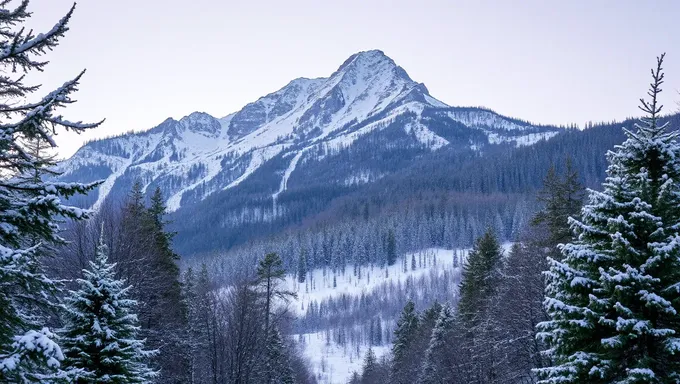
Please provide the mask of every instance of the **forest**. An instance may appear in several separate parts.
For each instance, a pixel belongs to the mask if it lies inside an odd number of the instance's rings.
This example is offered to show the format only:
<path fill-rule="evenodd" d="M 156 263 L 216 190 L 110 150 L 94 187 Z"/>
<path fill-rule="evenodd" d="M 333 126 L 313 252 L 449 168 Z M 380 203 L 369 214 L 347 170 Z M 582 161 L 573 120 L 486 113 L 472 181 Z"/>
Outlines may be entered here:
<path fill-rule="evenodd" d="M 85 132 L 103 124 L 67 120 L 60 111 L 72 103 L 85 71 L 48 93 L 27 82 L 25 75 L 48 68 L 41 57 L 57 47 L 68 31 L 75 6 L 49 30 L 39 34 L 21 27 L 31 16 L 27 0 L 10 9 L 0 2 L 0 95 L 0 266 L 0 383 L 75 383 L 308 384 L 328 381 L 326 360 L 318 371 L 308 350 L 321 335 L 326 346 L 338 346 L 361 364 L 349 377 L 349 384 L 398 383 L 527 383 L 680 383 L 680 151 L 677 115 L 665 116 L 658 100 L 664 81 L 664 54 L 658 56 L 647 97 L 640 99 L 641 119 L 565 132 L 535 145 L 512 150 L 501 145 L 483 156 L 468 152 L 434 152 L 425 159 L 372 184 L 343 191 L 310 188 L 286 195 L 282 203 L 290 216 L 261 229 L 260 237 L 245 236 L 258 227 L 252 222 L 221 235 L 211 231 L 208 220 L 193 231 L 203 231 L 224 250 L 183 259 L 179 254 L 196 240 L 179 232 L 189 220 L 170 215 L 160 187 L 145 190 L 140 182 L 130 184 L 124 200 L 107 200 L 95 211 L 73 205 L 102 183 L 56 181 L 56 130 Z M 339 150 L 334 156 L 370 157 L 370 149 Z M 233 199 L 216 206 L 215 211 L 233 209 L 247 185 Z M 332 172 L 323 164 L 309 170 L 313 179 Z M 405 148 L 396 146 L 391 166 L 396 167 Z M 576 156 L 567 156 L 575 146 L 585 149 Z M 377 135 L 366 140 L 399 140 Z"/>

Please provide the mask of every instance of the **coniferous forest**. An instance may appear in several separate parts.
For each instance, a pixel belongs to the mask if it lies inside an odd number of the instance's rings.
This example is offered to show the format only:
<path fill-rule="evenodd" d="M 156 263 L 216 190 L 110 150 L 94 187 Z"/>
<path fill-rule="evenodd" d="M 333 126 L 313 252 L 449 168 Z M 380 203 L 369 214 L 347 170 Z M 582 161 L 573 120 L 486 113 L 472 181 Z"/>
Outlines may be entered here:
<path fill-rule="evenodd" d="M 113 165 L 89 168 L 87 183 L 62 170 L 55 137 L 64 130 L 79 133 L 101 129 L 103 121 L 85 122 L 65 117 L 86 74 L 84 70 L 51 91 L 29 81 L 34 72 L 50 72 L 48 57 L 70 35 L 76 4 L 51 28 L 38 33 L 26 27 L 34 11 L 29 0 L 0 2 L 0 309 L 0 383 L 54 383 L 299 384 L 328 383 L 375 384 L 452 384 L 680 383 L 680 116 L 666 113 L 659 99 L 664 87 L 664 53 L 655 60 L 647 93 L 640 100 L 639 119 L 577 127 L 530 126 L 520 119 L 503 119 L 503 128 L 525 125 L 541 140 L 511 145 L 461 122 L 435 125 L 448 140 L 472 134 L 471 146 L 444 145 L 441 136 L 418 136 L 412 120 L 435 121 L 443 116 L 425 109 L 398 116 L 374 114 L 360 128 L 379 126 L 383 131 L 366 132 L 359 144 L 320 149 L 305 142 L 323 129 L 300 117 L 295 132 L 300 150 L 297 156 L 273 155 L 228 197 L 224 191 L 208 196 L 209 182 L 196 183 L 189 192 L 198 210 L 177 209 L 190 195 L 168 195 L 168 186 L 139 171 L 119 185 L 97 176 Z M 382 174 L 363 172 L 341 187 L 326 181 L 344 178 L 346 170 L 330 166 L 340 159 L 353 166 L 370 164 Z M 431 98 L 421 83 L 394 109 Z M 313 113 L 341 110 L 342 97 L 314 104 Z M 445 110 L 459 117 L 479 113 L 491 122 L 493 110 Z M 192 180 L 208 173 L 206 166 L 193 164 L 186 174 Z M 310 184 L 291 177 L 299 160 L 308 167 L 299 172 Z M 371 155 L 375 147 L 388 143 L 387 159 Z M 244 172 L 254 161 L 251 154 L 247 165 L 233 163 L 230 173 Z M 257 115 L 235 120 L 240 134 Z M 256 188 L 279 184 L 281 189 L 271 196 Z M 124 150 L 96 140 L 94 145 L 116 153 Z M 365 56 L 385 63 L 382 52 L 372 51 Z M 249 177 L 225 176 L 230 186 Z M 125 192 L 100 199 L 103 189 Z M 216 158 L 223 167 L 238 156 Z M 358 59 L 356 54 L 340 67 L 338 73 Z M 351 129 L 357 120 L 347 120 L 340 131 Z M 202 116 L 202 130 L 216 129 Z M 146 155 L 156 161 L 165 157 L 160 152 Z M 476 139 L 489 144 L 480 151 Z"/>

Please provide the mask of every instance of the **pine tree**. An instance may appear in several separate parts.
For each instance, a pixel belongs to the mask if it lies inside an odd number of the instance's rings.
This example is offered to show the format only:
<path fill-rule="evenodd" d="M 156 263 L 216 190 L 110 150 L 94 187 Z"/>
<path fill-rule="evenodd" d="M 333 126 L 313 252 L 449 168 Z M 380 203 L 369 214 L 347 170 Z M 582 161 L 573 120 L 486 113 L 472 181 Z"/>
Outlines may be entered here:
<path fill-rule="evenodd" d="M 147 367 L 146 360 L 158 352 L 144 350 L 144 341 L 138 338 L 139 327 L 137 323 L 137 318 L 133 311 L 136 301 L 129 299 L 128 294 L 131 287 L 125 287 L 123 281 L 116 279 L 114 273 L 115 264 L 108 264 L 107 249 L 101 238 L 95 261 L 90 263 L 90 269 L 84 271 L 85 278 L 78 280 L 79 290 L 71 292 L 66 304 L 67 312 L 67 324 L 64 331 L 65 366 L 80 370 L 75 380 L 77 384 L 92 383 L 147 383 L 157 376 L 156 372 Z"/>
<path fill-rule="evenodd" d="M 279 288 L 279 284 L 285 279 L 285 271 L 280 257 L 275 253 L 268 253 L 260 262 L 257 269 L 257 278 L 256 285 L 260 290 L 264 297 L 265 322 L 264 327 L 266 335 L 269 331 L 271 322 L 272 309 L 274 305 L 274 300 L 279 299 L 287 301 L 296 296 L 295 293 L 284 290 Z"/>
<path fill-rule="evenodd" d="M 53 158 L 27 148 L 25 143 L 40 142 L 56 148 L 53 137 L 58 127 L 78 133 L 100 125 L 68 121 L 59 114 L 60 109 L 75 101 L 70 97 L 76 91 L 83 73 L 41 98 L 33 96 L 40 86 L 25 84 L 25 75 L 32 71 L 43 71 L 48 62 L 39 60 L 40 56 L 54 49 L 68 30 L 74 7 L 47 32 L 38 34 L 21 27 L 32 14 L 28 11 L 29 1 L 24 0 L 15 9 L 8 9 L 9 1 L 0 1 L 0 66 L 2 74 L 0 78 L 0 114 L 3 118 L 0 122 L 0 382 L 43 382 L 65 374 L 58 371 L 63 355 L 51 331 L 43 326 L 45 320 L 41 315 L 41 310 L 54 305 L 52 293 L 58 291 L 59 285 L 44 275 L 40 257 L 44 245 L 62 243 L 56 218 L 86 219 L 89 212 L 64 204 L 61 199 L 90 191 L 98 184 L 59 183 L 45 180 L 55 173 L 49 169 L 55 164 Z"/>
<path fill-rule="evenodd" d="M 425 353 L 421 373 L 419 377 L 418 383 L 423 384 L 442 384 L 451 382 L 450 378 L 447 377 L 447 373 L 445 369 L 444 361 L 447 357 L 447 349 L 448 337 L 454 326 L 454 318 L 452 310 L 448 305 L 441 306 L 441 310 L 434 328 L 433 328 L 428 347 Z"/>
<path fill-rule="evenodd" d="M 626 131 L 627 140 L 607 155 L 609 166 L 603 192 L 589 191 L 589 204 L 584 207 L 580 220 L 571 219 L 571 227 L 579 237 L 562 248 L 563 261 L 551 259 L 545 303 L 550 319 L 540 324 L 538 337 L 548 342 L 550 349 L 546 352 L 555 360 L 552 366 L 537 370 L 545 383 L 680 383 L 680 214 L 680 148 L 677 143 L 677 133 L 670 131 L 668 125 L 659 125 L 660 106 L 657 102 L 663 80 L 663 55 L 658 58 L 649 93 L 651 101 L 641 100 L 641 108 L 646 114 L 634 132 Z"/>

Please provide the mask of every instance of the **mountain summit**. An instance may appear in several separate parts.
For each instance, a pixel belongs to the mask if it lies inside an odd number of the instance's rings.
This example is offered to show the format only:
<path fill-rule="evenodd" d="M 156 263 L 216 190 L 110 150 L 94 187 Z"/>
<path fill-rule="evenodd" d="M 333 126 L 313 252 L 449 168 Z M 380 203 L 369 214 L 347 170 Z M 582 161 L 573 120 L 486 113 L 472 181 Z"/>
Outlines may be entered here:
<path fill-rule="evenodd" d="M 106 180 L 83 205 L 98 208 L 108 198 L 122 198 L 135 180 L 141 181 L 146 192 L 159 186 L 167 198 L 168 210 L 176 211 L 189 206 L 196 206 L 209 197 L 218 195 L 221 202 L 239 195 L 243 204 L 224 216 L 218 224 L 224 227 L 244 221 L 266 221 L 287 213 L 290 208 L 276 202 L 291 188 L 308 188 L 312 185 L 335 186 L 341 189 L 376 180 L 397 170 L 397 162 L 388 162 L 387 154 L 402 149 L 398 164 L 406 164 L 422 155 L 445 147 L 454 150 L 482 151 L 486 146 L 495 144 L 528 145 L 558 133 L 556 128 L 534 126 L 525 122 L 505 117 L 486 109 L 451 107 L 431 96 L 424 84 L 413 81 L 405 71 L 380 50 L 370 50 L 352 55 L 327 78 L 297 78 L 277 91 L 262 97 L 236 112 L 219 119 L 198 111 L 178 120 L 168 119 L 150 130 L 91 142 L 80 148 L 74 156 L 59 165 L 63 180 L 90 181 L 100 179 Z M 325 168 L 330 161 L 332 168 Z"/>

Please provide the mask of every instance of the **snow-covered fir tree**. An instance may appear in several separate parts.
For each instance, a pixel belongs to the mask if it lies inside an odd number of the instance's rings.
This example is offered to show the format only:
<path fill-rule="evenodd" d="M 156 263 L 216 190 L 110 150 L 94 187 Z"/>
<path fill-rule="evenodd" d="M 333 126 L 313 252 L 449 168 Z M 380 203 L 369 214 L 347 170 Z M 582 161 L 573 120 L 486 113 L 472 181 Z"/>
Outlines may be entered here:
<path fill-rule="evenodd" d="M 536 370 L 545 383 L 680 383 L 680 148 L 677 142 L 677 133 L 658 123 L 661 109 L 658 98 L 663 80 L 663 55 L 658 58 L 649 92 L 650 100 L 641 99 L 641 109 L 647 114 L 636 127 L 636 131 L 626 131 L 627 140 L 608 154 L 609 168 L 603 192 L 589 191 L 589 203 L 582 209 L 581 219 L 571 219 L 570 224 L 579 239 L 562 246 L 563 260 L 550 259 L 546 304 L 549 320 L 540 324 L 538 337 L 547 341 L 550 347 L 547 352 L 554 362 L 552 366 Z"/>
<path fill-rule="evenodd" d="M 453 328 L 455 318 L 450 307 L 446 304 L 442 306 L 435 326 L 432 331 L 430 341 L 423 360 L 421 373 L 417 383 L 426 384 L 437 384 L 450 382 L 445 371 L 445 367 L 442 360 L 446 359 L 448 338 L 449 334 Z"/>
<path fill-rule="evenodd" d="M 71 291 L 66 303 L 67 315 L 67 323 L 64 330 L 64 343 L 65 365 L 78 370 L 75 382 L 79 384 L 92 383 L 147 383 L 157 376 L 157 372 L 147 366 L 146 361 L 158 351 L 144 350 L 144 340 L 138 339 L 139 325 L 134 309 L 136 301 L 128 298 L 130 286 L 126 287 L 123 281 L 115 278 L 115 264 L 108 263 L 107 248 L 101 238 L 94 262 L 90 262 L 90 268 L 83 271 L 85 279 L 78 279 L 79 290 Z"/>
<path fill-rule="evenodd" d="M 497 238 L 492 229 L 488 229 L 484 235 L 477 240 L 474 247 L 470 252 L 463 271 L 463 278 L 460 285 L 460 300 L 458 306 L 458 313 L 461 320 L 467 328 L 472 328 L 480 321 L 486 306 L 488 300 L 493 294 L 497 281 L 493 278 L 495 273 L 499 267 L 503 252 Z"/>
<path fill-rule="evenodd" d="M 264 384 L 293 384 L 294 380 L 285 344 L 278 329 L 274 326 L 270 328 L 269 334 L 265 344 L 265 362 L 260 382 Z"/>
<path fill-rule="evenodd" d="M 372 348 L 369 348 L 365 354 L 363 362 L 362 371 L 363 371 L 362 378 L 360 381 L 362 383 L 373 383 L 377 381 L 375 380 L 378 361 Z"/>
<path fill-rule="evenodd" d="M 413 376 L 413 372 L 408 372 L 412 364 L 408 364 L 409 354 L 410 349 L 416 338 L 419 325 L 419 317 L 413 301 L 409 300 L 406 304 L 397 323 L 394 333 L 394 341 L 392 349 L 393 358 L 391 378 L 392 382 L 397 383 L 408 382 L 407 379 L 409 376 Z"/>
<path fill-rule="evenodd" d="M 55 148 L 54 136 L 57 128 L 79 132 L 99 125 L 68 121 L 58 113 L 60 109 L 75 101 L 70 97 L 77 89 L 82 73 L 41 98 L 35 96 L 38 86 L 26 83 L 25 74 L 34 71 L 43 71 L 48 63 L 40 57 L 54 49 L 67 31 L 74 7 L 47 32 L 38 34 L 22 26 L 32 14 L 28 11 L 29 1 L 24 0 L 11 10 L 9 1 L 0 2 L 0 130 L 0 382 L 47 382 L 66 376 L 59 368 L 63 355 L 51 331 L 43 326 L 45 322 L 41 311 L 54 304 L 53 294 L 59 286 L 44 274 L 40 258 L 45 245 L 63 243 L 58 233 L 57 217 L 78 220 L 87 218 L 87 212 L 64 204 L 61 198 L 91 190 L 97 184 L 51 182 L 46 179 L 53 174 L 50 168 L 54 164 L 52 158 L 44 155 L 44 151 L 34 151 L 25 145 L 36 141 Z"/>

